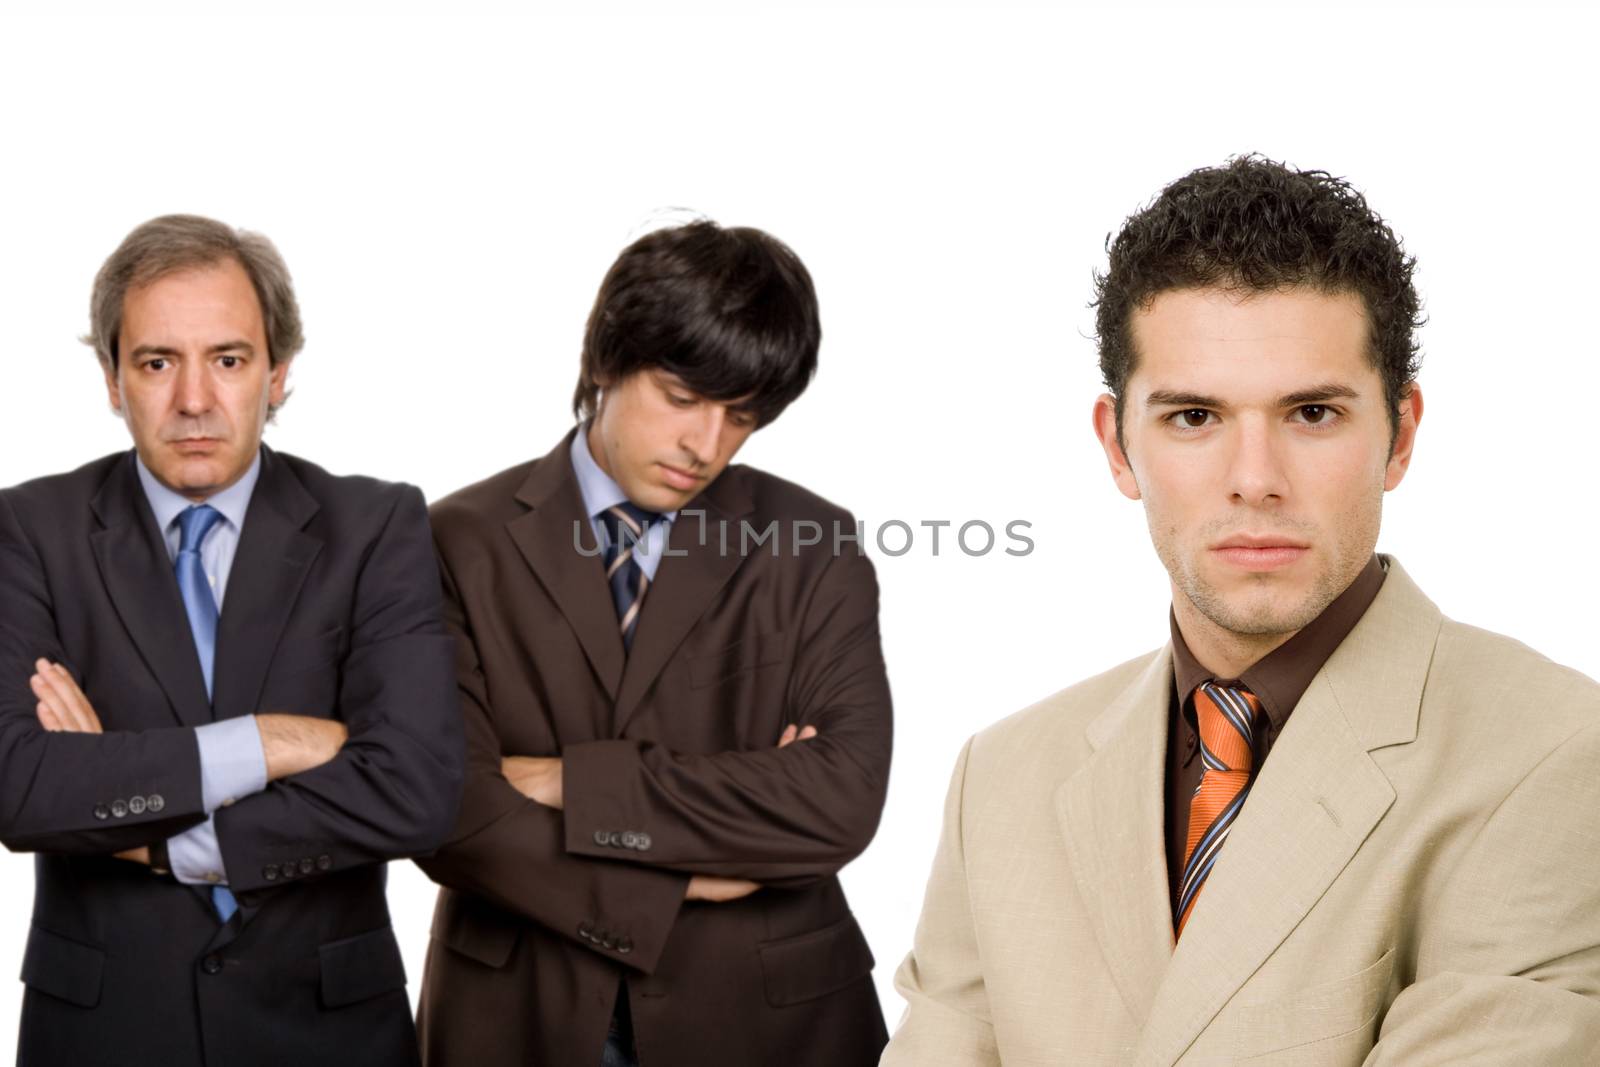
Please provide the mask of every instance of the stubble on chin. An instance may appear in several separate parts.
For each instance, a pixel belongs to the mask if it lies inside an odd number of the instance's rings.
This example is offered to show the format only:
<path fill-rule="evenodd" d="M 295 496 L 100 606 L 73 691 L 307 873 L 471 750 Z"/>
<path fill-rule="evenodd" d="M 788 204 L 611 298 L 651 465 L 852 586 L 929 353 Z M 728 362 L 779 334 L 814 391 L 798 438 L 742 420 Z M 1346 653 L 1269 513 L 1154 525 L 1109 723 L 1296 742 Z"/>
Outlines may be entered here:
<path fill-rule="evenodd" d="M 1193 570 L 1171 571 L 1180 590 L 1197 611 L 1222 630 L 1243 637 L 1274 637 L 1294 633 L 1310 624 L 1333 602 L 1348 584 L 1329 567 L 1316 574 L 1310 588 L 1288 602 L 1275 576 L 1268 574 L 1247 575 L 1242 588 L 1230 598 Z"/>

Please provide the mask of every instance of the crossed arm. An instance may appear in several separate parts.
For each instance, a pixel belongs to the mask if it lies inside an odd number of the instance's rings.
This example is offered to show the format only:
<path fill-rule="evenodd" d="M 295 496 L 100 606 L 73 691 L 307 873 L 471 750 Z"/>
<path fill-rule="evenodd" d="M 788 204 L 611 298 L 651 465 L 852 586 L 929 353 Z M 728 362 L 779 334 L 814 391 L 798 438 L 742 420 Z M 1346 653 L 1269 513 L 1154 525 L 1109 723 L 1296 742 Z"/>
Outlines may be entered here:
<path fill-rule="evenodd" d="M 261 714 L 254 717 L 266 762 L 267 781 L 272 782 L 309 770 L 333 760 L 349 735 L 342 721 L 289 714 Z M 29 685 L 38 700 L 35 712 L 41 726 L 48 732 L 103 734 L 100 718 L 65 666 L 42 658 L 36 661 Z M 148 865 L 151 861 L 150 845 L 142 845 L 114 853 L 114 857 Z"/>
<path fill-rule="evenodd" d="M 507 756 L 502 759 L 502 773 L 511 785 L 534 802 L 557 811 L 563 810 L 563 761 L 558 757 Z M 691 876 L 685 892 L 685 900 L 721 903 L 743 898 L 761 888 L 761 884 L 748 879 L 696 874 Z M 780 749 L 798 741 L 806 741 L 819 735 L 817 729 L 809 724 L 801 728 L 791 723 L 782 732 L 776 747 Z"/>
<path fill-rule="evenodd" d="M 647 741 L 612 739 L 567 745 L 559 758 L 505 755 L 473 633 L 445 543 L 441 544 L 446 626 L 457 638 L 457 675 L 468 741 L 468 772 L 457 833 L 435 855 L 417 861 L 436 882 L 473 895 L 647 974 L 653 970 L 684 900 L 725 903 L 764 887 L 799 887 L 829 876 L 863 849 L 875 831 L 886 785 L 890 744 L 890 705 L 877 628 L 877 585 L 867 559 L 846 555 L 829 561 L 798 624 L 785 718 L 791 722 L 772 747 L 707 754 L 678 753 Z M 646 847 L 618 847 L 599 831 L 626 828 L 646 832 Z M 597 927 L 616 934 L 617 950 L 584 936 Z M 502 704 L 515 695 L 496 693 Z"/>
<path fill-rule="evenodd" d="M 421 493 L 408 487 L 389 494 L 390 511 L 371 540 L 355 578 L 349 617 L 355 621 L 349 651 L 340 664 L 336 709 L 302 709 L 309 714 L 259 714 L 255 718 L 269 786 L 218 808 L 204 797 L 200 732 L 223 724 L 102 731 L 100 716 L 64 667 L 51 586 L 38 552 L 4 497 L 0 497 L 0 838 L 12 850 L 149 860 L 149 848 L 215 819 L 216 838 L 231 887 L 238 893 L 431 850 L 452 825 L 460 784 L 461 727 L 451 668 L 452 641 L 439 622 L 435 561 Z"/>

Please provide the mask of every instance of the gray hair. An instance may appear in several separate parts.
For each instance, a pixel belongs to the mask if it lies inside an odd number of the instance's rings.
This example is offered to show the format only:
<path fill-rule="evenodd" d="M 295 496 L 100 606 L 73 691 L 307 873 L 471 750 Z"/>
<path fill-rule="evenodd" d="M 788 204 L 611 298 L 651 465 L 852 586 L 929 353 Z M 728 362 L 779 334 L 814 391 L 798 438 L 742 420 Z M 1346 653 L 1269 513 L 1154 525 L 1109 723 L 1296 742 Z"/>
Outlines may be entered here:
<path fill-rule="evenodd" d="M 92 347 L 107 372 L 115 372 L 126 292 L 178 271 L 233 260 L 238 262 L 251 280 L 260 304 L 272 366 L 291 360 L 305 344 L 300 316 L 287 266 L 272 242 L 261 234 L 237 229 L 208 218 L 192 215 L 166 215 L 146 222 L 134 229 L 104 263 L 95 277 L 90 304 L 90 333 L 81 340 Z"/>

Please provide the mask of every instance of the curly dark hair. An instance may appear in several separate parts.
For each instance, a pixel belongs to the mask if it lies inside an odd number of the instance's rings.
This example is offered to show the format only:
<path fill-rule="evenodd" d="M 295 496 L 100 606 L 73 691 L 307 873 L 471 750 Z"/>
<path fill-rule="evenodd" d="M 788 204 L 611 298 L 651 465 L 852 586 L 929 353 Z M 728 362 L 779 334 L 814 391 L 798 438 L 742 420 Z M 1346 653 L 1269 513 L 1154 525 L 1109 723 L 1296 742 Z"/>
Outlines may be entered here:
<path fill-rule="evenodd" d="M 1261 292 L 1304 286 L 1326 293 L 1354 293 L 1362 299 L 1370 326 L 1370 357 L 1383 381 L 1393 436 L 1398 431 L 1399 407 L 1420 366 L 1420 351 L 1412 331 L 1423 323 L 1412 277 L 1415 264 L 1389 226 L 1370 209 L 1363 195 L 1346 181 L 1319 170 L 1298 170 L 1254 154 L 1233 157 L 1223 166 L 1198 169 L 1166 186 L 1151 203 L 1128 218 L 1115 237 L 1107 236 L 1108 270 L 1095 273 L 1095 307 L 1101 369 L 1106 387 L 1114 397 L 1118 439 L 1121 444 L 1125 388 L 1138 359 L 1131 336 L 1131 315 L 1163 292 L 1181 289 L 1222 287 Z"/>

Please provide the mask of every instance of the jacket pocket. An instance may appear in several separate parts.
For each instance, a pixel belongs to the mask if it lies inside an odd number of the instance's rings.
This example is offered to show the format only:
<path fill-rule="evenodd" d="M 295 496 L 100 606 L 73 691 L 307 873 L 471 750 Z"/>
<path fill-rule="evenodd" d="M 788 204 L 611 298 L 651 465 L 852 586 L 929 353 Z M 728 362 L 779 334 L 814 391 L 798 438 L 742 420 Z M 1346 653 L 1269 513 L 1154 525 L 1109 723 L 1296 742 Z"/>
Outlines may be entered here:
<path fill-rule="evenodd" d="M 103 950 L 77 942 L 34 925 L 30 930 L 20 978 L 29 988 L 84 1008 L 97 1007 L 100 998 L 105 958 Z"/>
<path fill-rule="evenodd" d="M 357 1003 L 391 991 L 405 989 L 406 979 L 402 958 L 391 927 L 383 928 L 321 945 L 318 950 L 321 975 L 321 1000 L 324 1008 L 337 1008 Z"/>
<path fill-rule="evenodd" d="M 702 688 L 757 668 L 781 662 L 783 657 L 784 635 L 781 631 L 756 635 L 719 650 L 687 658 L 692 688 Z"/>
<path fill-rule="evenodd" d="M 432 937 L 450 949 L 489 967 L 497 969 L 506 967 L 519 935 L 518 927 L 489 911 L 487 906 L 457 892 L 447 891 L 441 894 L 431 928 Z"/>
<path fill-rule="evenodd" d="M 1391 948 L 1373 963 L 1353 975 L 1312 986 L 1288 996 L 1265 1002 L 1240 1004 L 1234 1011 L 1236 1034 L 1235 1054 L 1241 1058 L 1276 1054 L 1345 1036 L 1359 1045 L 1387 1002 L 1395 955 Z"/>
<path fill-rule="evenodd" d="M 829 926 L 800 935 L 761 943 L 757 947 L 763 973 L 766 999 L 772 1007 L 781 1007 L 817 999 L 839 990 L 869 974 L 875 962 L 854 916 L 848 915 Z"/>

